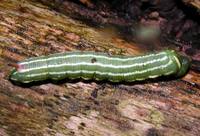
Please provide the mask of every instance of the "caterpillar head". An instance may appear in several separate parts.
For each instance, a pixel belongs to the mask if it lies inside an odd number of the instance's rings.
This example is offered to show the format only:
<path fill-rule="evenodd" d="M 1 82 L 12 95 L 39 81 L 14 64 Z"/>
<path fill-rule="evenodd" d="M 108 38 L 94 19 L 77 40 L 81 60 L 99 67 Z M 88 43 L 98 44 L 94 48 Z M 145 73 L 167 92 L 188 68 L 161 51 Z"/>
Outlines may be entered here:
<path fill-rule="evenodd" d="M 189 58 L 185 56 L 181 55 L 179 55 L 179 58 L 178 56 L 181 66 L 177 74 L 175 75 L 178 77 L 182 77 L 183 76 L 188 72 L 190 65 L 191 62 Z"/>
<path fill-rule="evenodd" d="M 179 55 L 176 51 L 172 50 L 167 50 L 167 53 L 170 54 L 171 57 L 173 61 L 177 64 L 178 68 L 177 73 L 174 75 L 177 77 L 181 77 L 185 75 L 188 71 L 190 66 L 190 62 L 191 62 L 189 58 L 180 54 Z"/>

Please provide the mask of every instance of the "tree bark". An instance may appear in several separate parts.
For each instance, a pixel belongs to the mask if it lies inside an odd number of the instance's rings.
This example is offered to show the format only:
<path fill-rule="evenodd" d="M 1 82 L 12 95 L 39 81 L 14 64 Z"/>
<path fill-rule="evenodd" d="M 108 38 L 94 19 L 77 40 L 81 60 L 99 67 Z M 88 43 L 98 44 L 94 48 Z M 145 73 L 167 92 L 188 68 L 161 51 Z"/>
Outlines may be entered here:
<path fill-rule="evenodd" d="M 124 83 L 115 84 L 103 82 L 87 81 L 80 80 L 71 82 L 35 84 L 31 86 L 19 86 L 10 82 L 8 79 L 9 73 L 12 68 L 11 64 L 15 63 L 26 58 L 60 52 L 79 50 L 85 50 L 107 52 L 113 54 L 133 55 L 142 53 L 148 50 L 132 42 L 128 42 L 116 34 L 117 30 L 113 28 L 105 29 L 95 28 L 55 11 L 50 8 L 39 3 L 27 0 L 1 0 L 0 5 L 0 103 L 0 135 L 22 136 L 23 135 L 53 135 L 60 136 L 64 135 L 89 136 L 97 135 L 110 136 L 134 136 L 166 136 L 170 135 L 191 136 L 198 136 L 200 133 L 200 84 L 199 78 L 200 74 L 191 70 L 183 79 L 174 79 L 158 81 L 159 80 L 141 82 L 128 84 Z"/>

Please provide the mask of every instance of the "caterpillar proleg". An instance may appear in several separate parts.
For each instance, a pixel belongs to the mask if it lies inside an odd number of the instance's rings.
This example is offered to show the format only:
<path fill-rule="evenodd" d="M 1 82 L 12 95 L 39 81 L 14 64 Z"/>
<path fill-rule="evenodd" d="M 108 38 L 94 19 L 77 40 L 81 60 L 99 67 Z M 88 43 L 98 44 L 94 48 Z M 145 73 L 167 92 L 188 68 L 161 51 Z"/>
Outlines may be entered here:
<path fill-rule="evenodd" d="M 16 68 L 11 72 L 10 77 L 11 80 L 20 82 L 25 83 L 36 81 L 47 80 L 45 79 L 60 80 L 65 78 L 74 79 L 81 78 L 86 80 L 90 79 L 99 80 L 107 80 L 113 82 L 123 82 L 121 81 L 130 82 L 144 80 L 150 78 L 155 78 L 161 76 L 173 75 L 177 76 L 181 76 L 185 75 L 189 67 L 189 60 L 185 57 L 178 54 L 173 50 L 166 50 L 160 52 L 138 56 L 118 56 L 114 55 L 112 56 L 104 53 L 88 52 L 81 51 L 79 52 L 73 52 L 59 53 L 46 56 L 35 57 L 22 61 L 18 63 Z"/>

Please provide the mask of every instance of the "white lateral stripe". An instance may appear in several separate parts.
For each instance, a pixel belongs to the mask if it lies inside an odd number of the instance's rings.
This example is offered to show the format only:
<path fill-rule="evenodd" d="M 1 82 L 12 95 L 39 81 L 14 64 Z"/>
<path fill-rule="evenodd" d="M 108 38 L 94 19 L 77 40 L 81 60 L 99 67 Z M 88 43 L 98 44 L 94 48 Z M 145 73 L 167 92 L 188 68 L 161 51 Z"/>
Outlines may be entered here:
<path fill-rule="evenodd" d="M 102 59 L 112 60 L 123 61 L 134 60 L 142 58 L 147 58 L 153 56 L 166 55 L 166 52 L 162 52 L 157 54 L 152 54 L 141 56 L 136 56 L 128 58 L 119 58 L 115 57 L 117 58 L 110 56 L 106 56 L 106 53 L 105 55 L 87 54 L 76 54 L 61 56 L 52 57 L 45 59 L 38 59 L 30 61 L 28 60 L 24 61 L 26 62 L 21 62 L 18 64 L 22 65 L 38 62 L 49 61 L 57 59 L 64 59 L 78 57 L 82 58 L 85 57 L 92 57 Z"/>
<path fill-rule="evenodd" d="M 145 70 L 137 71 L 125 73 L 117 73 L 107 72 L 91 71 L 84 70 L 70 71 L 54 72 L 49 72 L 50 75 L 54 75 L 67 74 L 76 74 L 80 73 L 91 74 L 96 73 L 100 75 L 116 76 L 131 76 L 137 74 L 141 74 L 147 72 L 156 70 L 165 68 L 172 64 L 173 62 L 171 59 L 167 64 L 158 66 L 157 67 L 153 67 Z M 33 74 L 29 75 L 29 77 L 33 77 L 38 76 L 41 74 L 44 74 L 42 73 L 36 73 L 38 74 Z M 165 74 L 164 72 L 163 74 Z M 46 75 L 46 72 L 45 73 Z"/>
<path fill-rule="evenodd" d="M 48 65 L 48 68 L 47 66 L 39 67 L 32 68 L 26 69 L 22 69 L 19 71 L 20 73 L 29 72 L 35 70 L 50 68 L 56 68 L 70 66 L 94 66 L 106 68 L 112 68 L 116 69 L 123 68 L 129 68 L 137 66 L 144 66 L 148 64 L 152 64 L 158 62 L 167 60 L 168 58 L 169 57 L 165 56 L 159 59 L 153 60 L 152 60 L 142 63 L 136 63 L 128 65 L 123 65 L 121 66 L 109 64 L 95 63 L 90 63 L 84 62 L 72 64 L 73 63 L 69 63 L 57 65 Z"/>
<path fill-rule="evenodd" d="M 45 75 L 48 75 L 48 72 L 43 72 L 45 73 L 37 73 L 33 75 L 35 76 L 31 75 L 26 75 L 27 77 L 31 77 L 32 78 L 33 77 Z M 18 79 L 11 77 L 12 80 L 18 80 Z M 13 74 L 16 75 L 18 73 L 16 72 Z M 28 80 L 27 82 L 29 82 Z M 25 82 L 24 81 L 24 83 L 25 83 Z"/>
<path fill-rule="evenodd" d="M 43 72 L 45 73 L 38 73 L 34 74 L 34 76 L 30 75 L 26 75 L 29 77 L 32 77 L 44 75 L 48 75 L 48 72 Z"/>
<path fill-rule="evenodd" d="M 166 74 L 166 76 L 171 74 L 175 72 L 174 71 L 170 71 L 166 73 L 164 73 L 165 76 Z"/>
<path fill-rule="evenodd" d="M 173 56 L 180 70 L 181 66 L 179 59 L 175 56 Z"/>

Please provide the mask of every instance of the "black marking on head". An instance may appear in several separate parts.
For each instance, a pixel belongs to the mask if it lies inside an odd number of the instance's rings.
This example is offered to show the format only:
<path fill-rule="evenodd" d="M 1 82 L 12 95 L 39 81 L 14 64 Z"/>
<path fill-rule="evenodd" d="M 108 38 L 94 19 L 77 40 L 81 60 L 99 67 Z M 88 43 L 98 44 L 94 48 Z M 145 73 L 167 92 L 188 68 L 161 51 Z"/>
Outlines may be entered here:
<path fill-rule="evenodd" d="M 15 68 L 16 69 L 20 68 L 18 67 L 20 66 L 16 63 L 9 63 L 8 66 L 11 66 Z"/>
<path fill-rule="evenodd" d="M 96 58 L 92 58 L 91 61 L 91 63 L 93 63 L 97 62 L 97 59 Z"/>

